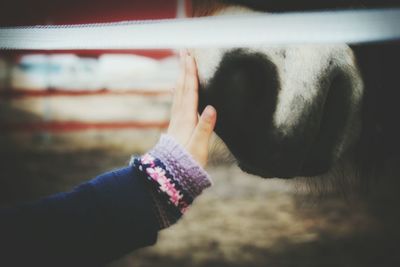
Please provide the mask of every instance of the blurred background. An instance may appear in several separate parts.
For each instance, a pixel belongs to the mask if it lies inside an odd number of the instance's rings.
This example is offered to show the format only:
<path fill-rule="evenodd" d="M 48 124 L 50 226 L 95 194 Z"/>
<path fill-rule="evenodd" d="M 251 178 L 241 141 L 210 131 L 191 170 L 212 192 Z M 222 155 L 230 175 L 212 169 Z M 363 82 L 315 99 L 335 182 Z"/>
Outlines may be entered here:
<path fill-rule="evenodd" d="M 178 74 L 177 50 L 129 50 L 117 51 L 83 50 L 79 51 L 0 51 L 0 203 L 2 207 L 68 189 L 105 171 L 126 165 L 131 154 L 141 154 L 152 147 L 168 124 L 172 89 Z M 214 186 L 202 195 L 183 219 L 176 225 L 160 233 L 159 240 L 155 246 L 137 251 L 109 265 L 113 267 L 144 266 L 399 266 L 400 258 L 397 249 L 399 237 L 398 224 L 398 187 L 393 187 L 388 183 L 376 185 L 367 198 L 345 194 L 326 194 L 322 196 L 300 190 L 297 183 L 273 179 L 266 180 L 244 174 L 230 160 L 225 160 L 223 145 L 213 145 L 211 159 L 208 169 L 214 181 Z M 105 0 L 57 1 L 43 0 L 29 1 L 18 0 L 0 4 L 0 26 L 47 24 L 72 24 L 184 17 L 190 1 L 160 0 L 135 1 L 131 0 L 115 0 L 111 3 Z M 384 175 L 393 180 L 397 178 L 394 171 Z M 399 165 L 391 161 L 393 171 Z"/>

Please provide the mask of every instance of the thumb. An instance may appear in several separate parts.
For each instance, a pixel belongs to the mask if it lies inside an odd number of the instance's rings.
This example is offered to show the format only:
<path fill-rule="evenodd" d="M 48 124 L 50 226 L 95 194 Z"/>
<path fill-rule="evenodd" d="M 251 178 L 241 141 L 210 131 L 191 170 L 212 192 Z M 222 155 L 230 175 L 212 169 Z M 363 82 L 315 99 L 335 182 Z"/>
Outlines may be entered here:
<path fill-rule="evenodd" d="M 215 108 L 211 106 L 207 106 L 203 112 L 200 117 L 197 125 L 192 135 L 188 145 L 188 149 L 194 158 L 196 160 L 203 166 L 206 164 L 208 155 L 208 147 L 209 141 L 214 129 L 216 121 L 217 114 Z"/>

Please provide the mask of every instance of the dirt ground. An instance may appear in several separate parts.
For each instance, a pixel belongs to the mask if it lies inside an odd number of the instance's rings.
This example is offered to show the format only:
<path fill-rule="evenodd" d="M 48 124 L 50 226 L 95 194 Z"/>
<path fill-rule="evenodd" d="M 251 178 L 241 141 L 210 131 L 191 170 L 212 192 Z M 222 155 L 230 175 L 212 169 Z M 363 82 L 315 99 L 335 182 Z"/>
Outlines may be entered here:
<path fill-rule="evenodd" d="M 398 252 L 398 242 L 400 238 L 398 227 L 398 186 L 389 186 L 391 192 L 382 194 L 372 202 L 354 198 L 344 198 L 340 196 L 327 196 L 309 199 L 302 194 L 297 192 L 292 183 L 274 179 L 266 180 L 244 174 L 233 165 L 219 165 L 209 167 L 215 185 L 198 198 L 185 217 L 172 227 L 160 233 L 158 242 L 155 246 L 138 250 L 108 266 L 113 267 L 156 266 L 160 267 L 185 266 L 272 266 L 276 267 L 299 266 L 400 266 L 400 256 Z M 20 149 L 13 146 L 3 147 L 0 151 L 0 172 L 1 204 L 5 205 L 68 189 L 75 185 L 100 173 L 126 164 L 130 155 L 113 149 L 107 150 L 60 151 Z"/>

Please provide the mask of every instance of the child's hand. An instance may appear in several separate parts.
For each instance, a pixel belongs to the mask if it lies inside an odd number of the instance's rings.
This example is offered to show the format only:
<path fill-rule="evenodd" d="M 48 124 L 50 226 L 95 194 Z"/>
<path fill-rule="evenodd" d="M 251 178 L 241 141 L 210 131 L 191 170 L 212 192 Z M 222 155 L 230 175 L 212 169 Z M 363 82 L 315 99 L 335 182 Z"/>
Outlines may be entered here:
<path fill-rule="evenodd" d="M 176 139 L 192 156 L 203 167 L 206 165 L 208 156 L 208 144 L 216 122 L 216 110 L 211 106 L 207 106 L 199 118 L 197 111 L 198 105 L 198 80 L 196 64 L 194 58 L 186 52 L 182 52 L 181 55 L 181 65 L 182 71 L 175 90 L 174 95 L 171 114 L 171 119 L 167 133 Z"/>

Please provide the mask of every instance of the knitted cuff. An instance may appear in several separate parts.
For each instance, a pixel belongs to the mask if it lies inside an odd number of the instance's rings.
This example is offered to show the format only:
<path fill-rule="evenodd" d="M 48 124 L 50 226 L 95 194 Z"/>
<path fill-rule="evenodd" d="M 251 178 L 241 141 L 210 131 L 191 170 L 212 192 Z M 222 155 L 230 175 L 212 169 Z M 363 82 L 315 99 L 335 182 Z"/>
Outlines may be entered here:
<path fill-rule="evenodd" d="M 170 136 L 166 135 L 162 135 L 158 143 L 150 152 L 139 158 L 132 158 L 130 165 L 145 173 L 147 178 L 150 183 L 151 191 L 160 223 L 161 229 L 169 226 L 178 220 L 197 196 L 206 188 L 211 186 L 211 179 L 205 171 L 191 156 L 185 149 Z"/>
<path fill-rule="evenodd" d="M 183 146 L 176 142 L 174 138 L 163 133 L 158 143 L 149 153 L 151 155 L 161 160 L 165 164 L 168 171 L 172 174 L 175 179 L 177 179 L 185 191 L 189 193 L 192 198 L 194 198 L 201 194 L 202 190 L 212 185 L 211 183 L 211 179 L 207 173 L 192 157 Z"/>

